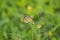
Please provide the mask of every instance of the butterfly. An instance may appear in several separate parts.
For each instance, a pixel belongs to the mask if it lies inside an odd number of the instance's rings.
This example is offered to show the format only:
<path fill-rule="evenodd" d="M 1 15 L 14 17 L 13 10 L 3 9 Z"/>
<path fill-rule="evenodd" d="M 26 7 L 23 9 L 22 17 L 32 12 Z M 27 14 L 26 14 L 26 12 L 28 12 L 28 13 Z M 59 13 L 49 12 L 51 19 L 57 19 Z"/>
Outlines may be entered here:
<path fill-rule="evenodd" d="M 34 24 L 34 23 L 33 19 L 29 16 L 28 15 L 24 15 L 23 21 L 26 23 L 30 23 Z"/>

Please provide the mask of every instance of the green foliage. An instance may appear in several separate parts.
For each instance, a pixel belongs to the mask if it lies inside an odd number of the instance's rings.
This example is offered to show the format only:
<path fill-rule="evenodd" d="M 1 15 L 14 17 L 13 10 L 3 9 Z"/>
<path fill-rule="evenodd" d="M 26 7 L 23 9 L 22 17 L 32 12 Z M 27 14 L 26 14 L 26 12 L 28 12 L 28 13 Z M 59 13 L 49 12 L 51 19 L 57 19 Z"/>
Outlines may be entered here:
<path fill-rule="evenodd" d="M 0 0 L 0 40 L 60 40 L 60 2 L 59 4 L 60 0 Z M 24 18 L 25 14 L 30 17 L 26 18 L 28 19 L 28 22 L 26 23 L 24 22 Z M 32 24 L 33 23 L 35 24 Z"/>

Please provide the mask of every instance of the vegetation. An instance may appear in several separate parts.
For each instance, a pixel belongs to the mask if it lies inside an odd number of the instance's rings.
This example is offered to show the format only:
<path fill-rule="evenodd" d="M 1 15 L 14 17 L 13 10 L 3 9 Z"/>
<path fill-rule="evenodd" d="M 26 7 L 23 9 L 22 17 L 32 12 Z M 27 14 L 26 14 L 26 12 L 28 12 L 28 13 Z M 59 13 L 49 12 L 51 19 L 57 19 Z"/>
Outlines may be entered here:
<path fill-rule="evenodd" d="M 0 0 L 0 40 L 60 40 L 60 2 L 59 4 L 60 0 Z"/>

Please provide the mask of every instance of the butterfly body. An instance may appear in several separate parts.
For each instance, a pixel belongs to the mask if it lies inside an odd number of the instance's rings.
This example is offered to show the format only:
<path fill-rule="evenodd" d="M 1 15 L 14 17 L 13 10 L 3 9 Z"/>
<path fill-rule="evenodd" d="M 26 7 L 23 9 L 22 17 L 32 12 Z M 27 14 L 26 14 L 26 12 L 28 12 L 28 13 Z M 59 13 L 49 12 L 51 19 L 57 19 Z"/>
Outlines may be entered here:
<path fill-rule="evenodd" d="M 23 19 L 24 22 L 26 23 L 30 23 L 34 24 L 34 22 L 32 18 L 30 16 L 26 15 L 25 15 Z"/>

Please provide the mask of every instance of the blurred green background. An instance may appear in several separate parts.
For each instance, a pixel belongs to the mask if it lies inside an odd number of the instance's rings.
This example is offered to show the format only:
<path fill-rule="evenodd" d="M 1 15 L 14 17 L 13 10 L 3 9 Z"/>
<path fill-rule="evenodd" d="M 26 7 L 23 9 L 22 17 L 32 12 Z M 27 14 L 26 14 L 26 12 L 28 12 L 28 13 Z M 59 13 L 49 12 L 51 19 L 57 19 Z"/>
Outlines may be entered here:
<path fill-rule="evenodd" d="M 0 0 L 0 40 L 60 40 L 60 0 Z M 24 21 L 25 17 L 24 19 L 24 16 L 26 13 L 28 17 L 29 16 L 28 18 L 27 19 L 29 20 L 25 22 Z M 29 21 L 30 19 L 28 19 L 29 18 L 31 18 L 31 20 L 32 20 L 34 21 Z M 33 23 L 35 24 L 32 24 Z"/>

